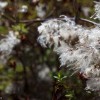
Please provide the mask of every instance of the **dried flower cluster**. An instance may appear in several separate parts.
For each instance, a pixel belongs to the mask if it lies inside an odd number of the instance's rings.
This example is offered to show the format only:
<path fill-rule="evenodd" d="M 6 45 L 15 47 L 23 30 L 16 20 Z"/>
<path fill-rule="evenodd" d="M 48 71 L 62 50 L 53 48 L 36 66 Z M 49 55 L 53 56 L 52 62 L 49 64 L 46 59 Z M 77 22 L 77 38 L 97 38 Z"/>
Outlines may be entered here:
<path fill-rule="evenodd" d="M 46 14 L 46 5 L 41 3 L 39 3 L 36 7 L 37 15 L 38 17 L 43 18 Z"/>
<path fill-rule="evenodd" d="M 61 66 L 65 66 L 65 65 L 69 68 L 73 70 L 75 71 L 73 72 L 78 72 L 82 74 L 84 77 L 88 79 L 86 83 L 87 83 L 87 85 L 86 89 L 89 89 L 95 91 L 100 90 L 100 53 L 100 28 L 97 26 L 94 28 L 89 29 L 81 26 L 82 25 L 76 25 L 74 21 L 73 21 L 69 18 L 65 16 L 64 18 L 52 19 L 47 21 L 43 23 L 42 24 L 42 25 L 38 27 L 38 32 L 39 30 L 40 35 L 38 38 L 39 43 L 44 47 L 48 47 L 46 46 L 52 47 L 50 46 L 54 47 L 54 51 L 58 53 L 56 54 L 59 54 L 60 62 L 61 62 Z M 95 8 L 96 12 L 95 16 L 97 16 L 94 18 L 100 18 L 100 2 L 96 3 Z"/>
<path fill-rule="evenodd" d="M 5 64 L 7 60 L 8 59 L 10 54 L 11 54 L 13 47 L 21 41 L 16 37 L 16 35 L 13 31 L 9 31 L 9 34 L 5 37 L 7 38 L 1 39 L 0 44 L 0 62 Z"/>
<path fill-rule="evenodd" d="M 94 2 L 96 3 L 95 8 L 95 15 L 94 13 L 95 19 L 100 19 L 100 2 Z"/>

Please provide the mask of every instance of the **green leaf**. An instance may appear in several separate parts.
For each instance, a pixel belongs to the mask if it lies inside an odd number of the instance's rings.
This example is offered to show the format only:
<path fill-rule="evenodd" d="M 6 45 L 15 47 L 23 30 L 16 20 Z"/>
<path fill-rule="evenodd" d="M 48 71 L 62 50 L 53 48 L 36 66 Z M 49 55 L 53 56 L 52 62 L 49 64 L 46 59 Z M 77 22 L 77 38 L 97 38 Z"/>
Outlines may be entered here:
<path fill-rule="evenodd" d="M 9 31 L 8 30 L 6 27 L 2 26 L 0 26 L 0 34 L 5 34 Z"/>
<path fill-rule="evenodd" d="M 18 24 L 14 26 L 12 26 L 13 30 L 18 31 L 23 33 L 27 33 L 28 31 L 28 30 L 25 26 L 25 24 L 21 23 L 19 24 Z"/>
<path fill-rule="evenodd" d="M 16 72 L 22 72 L 23 70 L 23 66 L 19 63 L 16 67 Z"/>

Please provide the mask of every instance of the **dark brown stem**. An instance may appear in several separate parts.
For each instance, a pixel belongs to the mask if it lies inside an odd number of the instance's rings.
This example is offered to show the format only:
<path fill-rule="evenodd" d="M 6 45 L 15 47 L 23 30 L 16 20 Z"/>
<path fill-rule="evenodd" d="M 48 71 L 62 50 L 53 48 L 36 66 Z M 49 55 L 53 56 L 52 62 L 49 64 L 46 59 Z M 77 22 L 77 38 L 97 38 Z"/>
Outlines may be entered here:
<path fill-rule="evenodd" d="M 52 19 L 53 19 L 55 18 L 52 18 L 48 19 L 39 19 L 27 20 L 23 20 L 19 22 L 23 23 L 27 23 L 26 26 L 27 27 L 28 27 L 33 24 L 35 23 L 42 22 Z M 100 24 L 90 20 L 83 18 L 78 18 L 78 20 L 84 21 L 91 24 L 98 26 L 100 26 Z M 56 18 L 54 19 L 62 20 L 62 18 Z M 71 20 L 75 20 L 75 18 L 70 18 Z"/>
<path fill-rule="evenodd" d="M 28 27 L 33 24 L 36 23 L 38 23 L 46 21 L 52 19 L 54 19 L 54 18 L 49 18 L 45 19 L 38 19 L 24 20 L 20 20 L 19 23 L 25 23 L 26 25 L 26 27 Z M 88 23 L 90 23 L 94 25 L 100 26 L 100 24 L 90 20 L 83 18 L 79 18 L 78 20 L 84 21 Z M 9 20 L 13 23 L 17 23 L 15 22 L 17 21 L 12 18 L 5 15 L 2 15 L 4 18 Z M 56 18 L 55 19 L 62 20 L 62 18 Z M 71 18 L 69 19 L 75 20 L 77 18 Z"/>
<path fill-rule="evenodd" d="M 17 22 L 12 18 L 5 15 L 2 15 L 2 17 L 12 22 L 13 23 Z"/>
<path fill-rule="evenodd" d="M 52 100 L 57 100 L 56 91 L 55 89 L 56 85 L 56 80 L 54 80 L 53 83 L 53 89 L 52 96 Z"/>
<path fill-rule="evenodd" d="M 90 23 L 95 25 L 100 26 L 100 24 L 90 20 L 82 18 L 80 18 L 80 20 Z"/>
<path fill-rule="evenodd" d="M 75 10 L 76 8 L 75 13 L 75 22 L 78 23 L 80 15 L 79 11 L 80 9 L 79 4 L 78 6 L 77 0 L 73 0 L 73 5 Z"/>

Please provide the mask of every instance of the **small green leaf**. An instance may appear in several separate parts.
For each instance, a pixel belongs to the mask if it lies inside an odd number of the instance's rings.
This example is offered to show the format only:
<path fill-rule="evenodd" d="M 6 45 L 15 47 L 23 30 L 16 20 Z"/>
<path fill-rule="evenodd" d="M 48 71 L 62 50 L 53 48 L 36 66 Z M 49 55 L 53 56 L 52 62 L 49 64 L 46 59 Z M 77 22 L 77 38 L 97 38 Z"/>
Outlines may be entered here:
<path fill-rule="evenodd" d="M 0 34 L 5 34 L 9 31 L 8 30 L 6 27 L 2 26 L 0 26 Z"/>
<path fill-rule="evenodd" d="M 56 79 L 58 79 L 58 77 L 56 76 L 52 76 Z"/>
<path fill-rule="evenodd" d="M 12 26 L 13 30 L 18 31 L 23 33 L 27 33 L 28 31 L 28 29 L 24 26 L 26 25 L 21 23 L 19 24 L 18 24 L 14 26 Z"/>

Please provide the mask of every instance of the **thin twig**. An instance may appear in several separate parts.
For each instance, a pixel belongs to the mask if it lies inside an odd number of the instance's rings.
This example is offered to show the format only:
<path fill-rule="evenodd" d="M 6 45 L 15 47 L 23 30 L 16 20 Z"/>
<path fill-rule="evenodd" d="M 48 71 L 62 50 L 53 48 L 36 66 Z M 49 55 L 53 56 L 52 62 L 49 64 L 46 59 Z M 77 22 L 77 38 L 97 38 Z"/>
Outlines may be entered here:
<path fill-rule="evenodd" d="M 5 15 L 2 15 L 2 17 L 3 17 L 8 20 L 9 20 L 14 23 L 16 22 L 14 19 Z"/>
<path fill-rule="evenodd" d="M 26 27 L 27 26 L 29 26 L 33 24 L 33 23 L 42 22 L 52 19 L 56 19 L 61 20 L 63 18 L 49 18 L 47 19 L 39 19 L 27 20 L 23 20 L 19 22 L 23 23 L 27 23 Z M 79 20 L 86 21 L 84 22 L 90 23 L 97 26 L 100 26 L 100 24 L 90 20 L 83 18 L 79 18 Z M 75 20 L 75 18 L 71 18 L 71 20 Z"/>
<path fill-rule="evenodd" d="M 95 25 L 100 26 L 100 24 L 90 20 L 82 18 L 80 18 L 80 20 L 90 23 Z"/>
<path fill-rule="evenodd" d="M 52 19 L 56 19 L 61 20 L 63 18 L 49 18 L 45 19 L 38 19 L 24 20 L 20 20 L 19 23 L 26 23 L 26 27 L 27 27 L 35 23 L 42 22 Z M 100 26 L 100 24 L 90 20 L 83 18 L 79 18 L 79 20 L 85 21 L 85 22 L 93 24 L 97 26 Z M 9 20 L 14 23 L 15 23 L 17 22 L 13 19 L 7 16 L 3 15 L 2 14 L 3 17 Z M 71 20 L 75 20 L 75 18 L 71 18 Z"/>
<path fill-rule="evenodd" d="M 36 22 L 42 22 L 46 20 L 47 19 L 33 19 L 31 20 L 22 20 L 18 21 L 21 23 L 25 23 Z"/>

